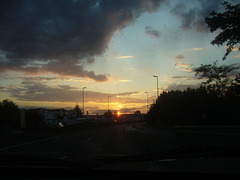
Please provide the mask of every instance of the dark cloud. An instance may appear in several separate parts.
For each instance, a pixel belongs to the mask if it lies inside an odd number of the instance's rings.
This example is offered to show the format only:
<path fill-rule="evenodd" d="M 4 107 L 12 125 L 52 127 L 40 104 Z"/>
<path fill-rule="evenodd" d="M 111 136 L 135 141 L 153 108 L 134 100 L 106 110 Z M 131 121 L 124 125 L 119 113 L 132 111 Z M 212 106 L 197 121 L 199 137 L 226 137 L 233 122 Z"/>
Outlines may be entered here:
<path fill-rule="evenodd" d="M 181 55 L 177 55 L 175 58 L 180 60 L 181 59 L 185 59 L 185 56 Z"/>
<path fill-rule="evenodd" d="M 186 84 L 171 84 L 173 85 L 169 85 L 166 89 L 162 89 L 165 91 L 178 90 L 182 91 L 187 89 L 188 88 L 197 88 L 201 85 L 200 84 L 192 85 L 188 84 L 190 85 Z"/>
<path fill-rule="evenodd" d="M 2 79 L 12 80 L 19 79 L 19 80 L 28 81 L 38 81 L 36 82 L 45 81 L 72 81 L 72 78 L 68 77 L 6 77 Z"/>
<path fill-rule="evenodd" d="M 31 101 L 52 102 L 81 102 L 82 94 L 82 89 L 75 87 L 67 85 L 61 85 L 51 86 L 46 83 L 42 82 L 38 82 L 37 79 L 26 79 L 21 82 L 21 86 L 15 87 L 17 86 L 4 85 L 6 86 L 0 86 L 0 92 L 7 92 L 11 94 L 11 96 L 21 101 Z M 112 93 L 103 93 L 94 91 L 90 91 L 86 89 L 84 92 L 85 96 L 85 102 L 108 103 L 108 96 L 111 96 L 111 102 L 120 103 L 125 103 L 126 101 L 130 103 L 142 103 L 146 101 L 144 100 L 135 98 L 132 95 L 138 94 L 140 92 L 126 92 L 114 94 Z"/>
<path fill-rule="evenodd" d="M 159 36 L 160 38 L 161 33 L 155 29 L 149 26 L 146 26 L 145 29 L 145 33 L 150 36 L 158 38 Z"/>
<path fill-rule="evenodd" d="M 240 72 L 240 63 L 236 63 L 228 65 L 229 68 L 233 68 L 233 69 L 228 75 L 232 77 L 236 77 L 236 74 L 237 76 Z"/>
<path fill-rule="evenodd" d="M 215 0 L 211 1 L 207 0 L 200 0 L 198 1 L 199 5 L 197 7 L 187 8 L 188 4 L 185 2 L 180 2 L 172 8 L 171 12 L 177 16 L 181 19 L 181 28 L 186 29 L 192 29 L 196 30 L 200 32 L 208 31 L 207 25 L 206 24 L 204 20 L 213 10 L 216 11 L 220 10 L 221 8 L 221 4 L 222 0 Z"/>
<path fill-rule="evenodd" d="M 170 78 L 175 79 L 189 79 L 191 77 L 185 76 L 173 76 Z"/>
<path fill-rule="evenodd" d="M 95 62 L 95 56 L 101 55 L 107 49 L 111 38 L 116 31 L 124 28 L 132 23 L 143 13 L 156 11 L 164 0 L 107 0 L 58 0 L 42 1 L 9 0 L 1 1 L 0 12 L 0 50 L 1 54 L 0 61 L 0 73 L 8 70 L 21 71 L 28 73 L 41 73 L 50 72 L 62 75 L 81 77 L 93 79 L 100 82 L 108 80 L 109 76 L 108 74 L 97 75 L 92 71 L 85 70 L 85 64 Z"/>

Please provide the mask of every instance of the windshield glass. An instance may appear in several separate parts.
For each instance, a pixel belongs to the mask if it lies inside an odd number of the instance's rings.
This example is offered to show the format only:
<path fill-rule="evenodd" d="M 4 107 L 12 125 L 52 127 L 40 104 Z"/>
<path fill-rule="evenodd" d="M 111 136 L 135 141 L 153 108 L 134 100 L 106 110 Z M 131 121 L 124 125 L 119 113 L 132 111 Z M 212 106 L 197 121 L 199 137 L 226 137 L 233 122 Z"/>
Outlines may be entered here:
<path fill-rule="evenodd" d="M 0 14 L 0 155 L 19 156 L 34 158 L 47 158 L 80 162 L 90 162 L 116 158 L 120 160 L 132 156 L 137 157 L 135 168 L 137 164 L 154 152 L 160 156 L 151 156 L 151 160 L 170 159 L 186 157 L 182 148 L 179 156 L 162 156 L 161 152 L 167 152 L 184 147 L 187 153 L 194 157 L 191 153 L 209 147 L 218 149 L 238 148 L 240 135 L 239 106 L 240 99 L 239 52 L 239 32 L 240 4 L 235 1 L 227 1 L 145 0 L 53 0 L 47 1 L 27 0 L 9 0 L 1 1 Z M 231 154 L 225 152 L 224 157 Z"/>

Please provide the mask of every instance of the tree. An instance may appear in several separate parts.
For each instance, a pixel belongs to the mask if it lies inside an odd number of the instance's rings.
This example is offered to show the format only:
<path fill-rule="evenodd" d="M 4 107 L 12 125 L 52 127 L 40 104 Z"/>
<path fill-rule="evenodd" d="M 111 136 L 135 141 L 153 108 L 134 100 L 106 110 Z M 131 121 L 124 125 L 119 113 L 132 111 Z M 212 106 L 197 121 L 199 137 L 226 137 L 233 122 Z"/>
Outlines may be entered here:
<path fill-rule="evenodd" d="M 0 122 L 0 126 L 4 126 L 7 125 L 11 127 L 18 128 L 20 128 L 20 114 L 18 106 L 14 102 L 7 99 L 6 99 L 1 102 L 0 100 L 0 114 L 1 118 Z"/>
<path fill-rule="evenodd" d="M 235 6 L 230 4 L 229 2 L 223 2 L 222 5 L 226 7 L 225 12 L 221 13 L 218 13 L 214 11 L 209 15 L 211 17 L 207 17 L 206 16 L 205 21 L 210 29 L 211 32 L 214 32 L 218 30 L 222 30 L 221 31 L 210 44 L 215 45 L 222 46 L 224 42 L 225 44 L 226 42 L 227 48 L 226 53 L 222 59 L 225 60 L 226 58 L 233 49 L 235 45 L 239 44 L 240 42 L 240 3 L 235 5 Z M 238 50 L 240 50 L 240 47 L 238 47 Z"/>
<path fill-rule="evenodd" d="M 217 62 L 216 60 L 213 64 L 209 64 L 205 65 L 201 64 L 201 66 L 197 68 L 194 69 L 195 73 L 195 76 L 199 78 L 197 79 L 202 79 L 206 78 L 208 80 L 205 82 L 202 83 L 208 85 L 208 89 L 211 90 L 215 91 L 221 96 L 224 94 L 231 85 L 232 84 L 232 80 L 229 76 L 229 73 L 238 68 L 234 67 L 235 66 L 217 66 Z"/>
<path fill-rule="evenodd" d="M 107 118 L 113 118 L 113 114 L 111 110 L 108 110 L 108 111 L 104 113 L 104 117 Z"/>
<path fill-rule="evenodd" d="M 84 116 L 83 115 L 83 111 L 79 106 L 77 103 L 74 108 L 75 109 L 73 109 L 76 114 L 77 118 Z"/>
<path fill-rule="evenodd" d="M 29 110 L 25 110 L 25 125 L 26 127 L 24 128 L 29 129 L 34 129 L 34 130 L 39 128 L 40 127 L 40 123 L 43 119 L 43 115 L 41 115 L 41 113 L 36 109 L 27 109 Z"/>
<path fill-rule="evenodd" d="M 135 114 L 141 114 L 141 111 L 138 110 L 133 113 Z"/>
<path fill-rule="evenodd" d="M 226 98 L 231 101 L 236 102 L 236 104 L 238 104 L 240 99 L 240 73 L 238 74 L 237 74 L 235 78 L 233 80 L 230 87 L 229 87 L 228 91 L 226 95 Z"/>

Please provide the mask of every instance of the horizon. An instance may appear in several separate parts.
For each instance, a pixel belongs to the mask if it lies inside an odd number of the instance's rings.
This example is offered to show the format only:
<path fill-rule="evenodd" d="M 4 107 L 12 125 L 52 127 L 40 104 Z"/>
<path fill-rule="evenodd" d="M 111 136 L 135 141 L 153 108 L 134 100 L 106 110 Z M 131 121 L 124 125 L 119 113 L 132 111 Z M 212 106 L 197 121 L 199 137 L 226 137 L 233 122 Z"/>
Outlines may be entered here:
<path fill-rule="evenodd" d="M 132 113 L 138 110 L 144 115 L 147 111 L 147 107 L 156 101 L 158 88 L 159 96 L 163 91 L 178 90 L 183 90 L 187 88 L 198 88 L 202 81 L 194 77 L 194 69 L 202 64 L 211 64 L 217 60 L 219 65 L 240 67 L 239 61 L 240 57 L 236 47 L 225 61 L 221 60 L 225 53 L 226 46 L 214 46 L 209 44 L 217 34 L 210 32 L 204 20 L 212 11 L 223 11 L 220 1 L 200 1 L 171 0 L 147 1 L 143 0 L 135 1 L 101 1 L 96 0 L 80 2 L 76 1 L 20 1 L 16 2 L 8 0 L 0 9 L 1 26 L 0 43 L 0 100 L 7 99 L 13 101 L 21 108 L 33 107 L 73 109 L 77 103 L 82 109 L 84 101 L 84 111 L 93 114 L 111 109 L 123 113 Z M 158 76 L 158 80 L 152 76 Z"/>
<path fill-rule="evenodd" d="M 54 110 L 63 109 L 67 111 L 72 111 L 74 108 L 75 107 L 71 108 L 60 108 L 50 107 L 46 108 L 42 107 L 19 107 L 20 111 L 21 109 L 26 110 L 34 110 L 41 109 L 50 110 Z M 115 113 L 119 113 L 121 115 L 129 114 L 133 114 L 137 111 L 139 110 L 133 111 L 125 112 L 125 110 L 116 110 L 112 109 L 114 110 L 109 109 L 113 114 Z M 107 108 L 106 110 L 95 110 L 97 111 L 90 113 L 92 114 L 88 113 L 88 115 L 101 115 L 101 116 L 104 115 L 105 112 L 108 112 Z M 146 113 L 142 113 L 140 110 L 140 114 L 144 115 Z M 85 114 L 84 116 L 86 116 L 87 114 L 87 110 Z"/>

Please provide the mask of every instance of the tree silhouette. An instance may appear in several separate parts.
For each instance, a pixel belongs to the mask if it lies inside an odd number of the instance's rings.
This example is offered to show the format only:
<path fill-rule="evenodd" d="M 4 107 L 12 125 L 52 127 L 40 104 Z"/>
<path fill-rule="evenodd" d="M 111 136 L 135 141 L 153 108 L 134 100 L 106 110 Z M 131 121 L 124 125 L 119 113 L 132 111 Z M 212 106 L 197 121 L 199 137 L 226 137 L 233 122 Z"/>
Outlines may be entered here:
<path fill-rule="evenodd" d="M 210 29 L 211 32 L 214 32 L 218 30 L 222 30 L 221 31 L 210 44 L 215 45 L 222 46 L 224 42 L 225 44 L 226 42 L 227 48 L 226 52 L 223 58 L 224 61 L 226 58 L 233 49 L 235 45 L 239 44 L 240 42 L 240 3 L 235 5 L 232 5 L 228 2 L 223 2 L 222 5 L 226 7 L 225 12 L 221 13 L 218 13 L 214 11 L 209 15 L 211 17 L 207 17 L 206 16 L 205 21 Z M 237 50 L 240 50 L 239 46 Z"/>
<path fill-rule="evenodd" d="M 165 92 L 162 92 L 158 98 L 155 104 L 152 104 L 149 111 L 145 117 L 148 123 L 156 126 L 165 127 L 171 127 L 185 125 L 239 125 L 240 123 L 238 115 L 240 98 L 240 74 L 236 75 L 235 79 L 229 77 L 227 72 L 231 72 L 229 68 L 218 67 L 215 62 L 213 65 L 202 65 L 199 72 L 202 78 L 205 77 L 211 79 L 208 82 L 213 84 L 206 83 L 197 88 L 188 88 L 182 91 L 178 90 Z M 218 83 L 220 90 L 217 89 L 216 82 Z M 225 86 L 223 89 L 222 85 Z M 203 72 L 206 74 L 201 74 Z M 213 76 L 216 72 L 217 74 Z M 220 94 L 217 92 L 220 91 Z"/>
<path fill-rule="evenodd" d="M 194 69 L 195 72 L 195 76 L 199 78 L 197 79 L 205 79 L 206 77 L 207 81 L 205 82 L 202 83 L 209 85 L 207 86 L 209 90 L 214 91 L 220 96 L 224 96 L 223 95 L 232 84 L 233 79 L 229 77 L 229 75 L 233 70 L 237 69 L 236 67 L 232 66 L 217 66 L 217 62 L 216 60 L 213 64 L 209 64 L 205 65 L 201 64 L 201 66 L 197 68 Z"/>
<path fill-rule="evenodd" d="M 83 111 L 79 106 L 77 103 L 74 108 L 75 109 L 73 109 L 76 114 L 77 118 L 79 118 L 83 116 Z"/>
<path fill-rule="evenodd" d="M 20 128 L 20 112 L 18 106 L 14 102 L 7 99 L 0 101 L 0 117 L 1 115 L 0 122 L 0 126 L 8 125 L 8 126 L 16 128 Z"/>
<path fill-rule="evenodd" d="M 113 114 L 111 110 L 108 110 L 108 111 L 104 113 L 104 117 L 106 118 L 110 118 L 108 119 L 113 118 Z"/>

